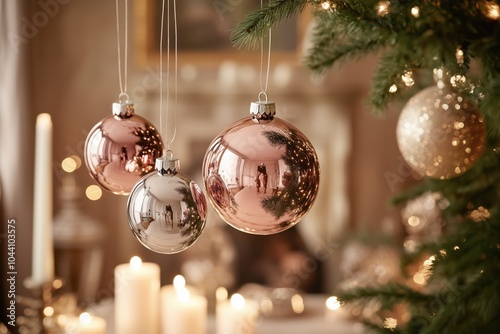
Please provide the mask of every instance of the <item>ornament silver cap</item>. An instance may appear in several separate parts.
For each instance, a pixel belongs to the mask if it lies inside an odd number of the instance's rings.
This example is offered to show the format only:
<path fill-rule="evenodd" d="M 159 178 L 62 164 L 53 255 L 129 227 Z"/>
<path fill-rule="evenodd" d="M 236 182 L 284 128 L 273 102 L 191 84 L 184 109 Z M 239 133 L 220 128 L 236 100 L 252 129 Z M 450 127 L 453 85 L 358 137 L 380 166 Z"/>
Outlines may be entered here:
<path fill-rule="evenodd" d="M 259 123 L 265 123 L 269 122 L 273 120 L 276 113 L 276 108 L 274 102 L 266 101 L 258 101 L 256 102 L 251 102 L 250 107 L 250 113 L 254 122 Z"/>
<path fill-rule="evenodd" d="M 159 172 L 157 173 L 163 176 L 166 175 L 176 175 L 177 173 L 180 169 L 180 160 L 172 157 L 160 157 L 162 158 L 157 158 L 155 164 L 155 169 Z"/>
<path fill-rule="evenodd" d="M 126 101 L 124 102 L 116 102 L 112 104 L 112 111 L 114 116 L 120 119 L 130 118 L 130 117 L 134 115 L 134 112 L 135 108 L 133 103 Z"/>

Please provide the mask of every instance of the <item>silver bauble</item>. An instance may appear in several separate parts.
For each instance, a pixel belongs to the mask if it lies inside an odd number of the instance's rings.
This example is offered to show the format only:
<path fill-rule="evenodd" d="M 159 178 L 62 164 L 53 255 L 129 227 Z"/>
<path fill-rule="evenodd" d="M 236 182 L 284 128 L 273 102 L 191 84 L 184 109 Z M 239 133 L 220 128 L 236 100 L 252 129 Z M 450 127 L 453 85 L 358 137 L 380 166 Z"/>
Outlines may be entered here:
<path fill-rule="evenodd" d="M 155 161 L 157 171 L 149 174 L 139 180 L 130 193 L 127 205 L 128 220 L 130 228 L 139 241 L 147 248 L 158 253 L 171 254 L 180 252 L 191 246 L 200 236 L 205 226 L 207 210 L 207 204 L 204 194 L 198 185 L 187 176 L 179 171 L 179 160 L 171 158 L 160 158 Z"/>

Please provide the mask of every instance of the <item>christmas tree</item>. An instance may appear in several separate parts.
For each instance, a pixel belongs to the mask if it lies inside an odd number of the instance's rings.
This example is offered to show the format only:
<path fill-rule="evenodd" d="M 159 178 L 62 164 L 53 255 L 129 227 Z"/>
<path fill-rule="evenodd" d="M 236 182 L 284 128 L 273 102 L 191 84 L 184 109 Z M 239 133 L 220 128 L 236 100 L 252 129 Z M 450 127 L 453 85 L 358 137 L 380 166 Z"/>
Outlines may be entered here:
<path fill-rule="evenodd" d="M 339 292 L 339 297 L 345 305 L 378 305 L 380 316 L 363 319 L 366 325 L 378 332 L 417 333 L 500 333 L 500 157 L 498 152 L 500 141 L 500 9 L 497 1 L 440 0 L 395 0 L 387 1 L 355 0 L 332 1 L 298 0 L 272 0 L 259 10 L 248 15 L 233 32 L 233 42 L 239 46 L 257 46 L 273 26 L 299 12 L 309 9 L 313 12 L 315 27 L 306 63 L 313 72 L 320 73 L 375 52 L 380 55 L 378 67 L 375 71 L 369 100 L 375 113 L 383 113 L 393 100 L 410 96 L 437 74 L 436 89 L 439 93 L 429 105 L 412 105 L 412 109 L 461 110 L 473 107 L 478 114 L 469 117 L 485 125 L 486 129 L 477 161 L 462 157 L 451 173 L 435 174 L 434 165 L 439 167 L 447 152 L 439 152 L 430 166 L 417 159 L 414 166 L 424 166 L 426 176 L 420 184 L 394 199 L 393 203 L 401 205 L 424 194 L 438 194 L 436 200 L 443 204 L 441 213 L 449 228 L 440 238 L 420 244 L 406 264 L 421 260 L 425 255 L 423 280 L 418 287 L 407 282 L 394 282 L 380 286 L 357 287 Z M 446 131 L 457 134 L 457 138 L 450 141 L 453 147 L 468 144 L 468 140 L 477 140 L 478 132 L 471 132 L 466 123 L 454 120 Z M 402 320 L 390 315 L 403 308 L 407 316 Z M 423 141 L 418 149 L 425 152 L 428 148 Z M 404 133 L 397 138 L 405 140 Z M 465 132 L 469 137 L 461 139 Z M 464 151 L 469 154 L 470 146 Z"/>

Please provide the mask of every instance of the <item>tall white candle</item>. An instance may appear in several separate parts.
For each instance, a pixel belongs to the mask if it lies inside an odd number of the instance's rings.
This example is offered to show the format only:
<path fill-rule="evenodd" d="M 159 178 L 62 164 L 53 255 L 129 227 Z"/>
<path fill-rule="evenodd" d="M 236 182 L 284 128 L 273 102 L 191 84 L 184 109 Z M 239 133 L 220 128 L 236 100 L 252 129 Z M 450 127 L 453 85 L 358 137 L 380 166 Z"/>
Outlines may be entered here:
<path fill-rule="evenodd" d="M 115 333 L 128 334 L 146 333 L 157 334 L 159 331 L 159 315 L 160 273 L 160 269 L 158 265 L 154 263 L 143 263 L 139 257 L 133 257 L 129 263 L 118 265 L 115 269 Z"/>
<path fill-rule="evenodd" d="M 54 262 L 52 214 L 52 123 L 50 114 L 42 113 L 37 116 L 36 123 L 35 163 L 34 172 L 34 197 L 33 220 L 32 264 L 32 275 L 31 279 L 33 284 L 38 285 L 51 282 L 54 278 Z"/>
<path fill-rule="evenodd" d="M 253 303 L 246 301 L 242 295 L 238 294 L 234 294 L 230 300 L 218 300 L 216 308 L 216 334 L 254 334 L 256 330 L 256 326 L 258 319 L 258 311 L 257 306 Z"/>

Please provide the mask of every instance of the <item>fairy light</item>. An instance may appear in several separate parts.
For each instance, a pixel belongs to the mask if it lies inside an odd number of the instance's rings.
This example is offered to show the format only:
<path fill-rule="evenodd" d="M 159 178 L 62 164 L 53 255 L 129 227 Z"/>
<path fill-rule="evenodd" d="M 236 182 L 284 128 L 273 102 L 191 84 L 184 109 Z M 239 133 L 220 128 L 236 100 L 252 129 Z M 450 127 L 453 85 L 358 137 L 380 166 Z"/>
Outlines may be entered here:
<path fill-rule="evenodd" d="M 303 313 L 305 308 L 304 303 L 304 301 L 301 295 L 297 294 L 295 294 L 291 299 L 291 303 L 293 311 L 297 314 L 299 314 Z"/>
<path fill-rule="evenodd" d="M 471 219 L 475 222 L 479 222 L 484 221 L 484 220 L 489 218 L 490 217 L 490 213 L 489 210 L 482 206 L 479 206 L 479 207 L 471 212 L 470 213 L 469 215 Z"/>
<path fill-rule="evenodd" d="M 389 12 L 390 1 L 380 1 L 376 6 L 377 14 L 380 16 L 384 16 L 390 13 Z"/>
<path fill-rule="evenodd" d="M 43 309 L 43 313 L 46 317 L 50 317 L 54 315 L 55 311 L 53 307 L 49 306 L 48 306 Z"/>
<path fill-rule="evenodd" d="M 460 65 L 464 63 L 464 53 L 462 49 L 458 48 L 457 49 L 455 53 L 455 56 L 458 64 Z"/>
<path fill-rule="evenodd" d="M 332 296 L 328 298 L 325 303 L 326 307 L 331 310 L 337 310 L 341 308 L 341 304 L 340 302 L 336 296 Z"/>
<path fill-rule="evenodd" d="M 332 7 L 331 6 L 330 2 L 326 1 L 321 3 L 321 7 L 325 10 L 328 10 Z"/>
<path fill-rule="evenodd" d="M 61 166 L 62 168 L 65 172 L 70 173 L 74 172 L 77 168 L 77 164 L 75 160 L 71 157 L 67 157 L 62 161 Z"/>
<path fill-rule="evenodd" d="M 397 326 L 397 319 L 389 317 L 385 319 L 383 324 L 384 328 L 391 329 L 395 329 Z"/>
<path fill-rule="evenodd" d="M 430 270 L 432 265 L 435 260 L 435 256 L 433 255 L 431 256 L 427 259 L 425 260 L 423 264 L 424 268 L 424 269 L 429 270 Z"/>
<path fill-rule="evenodd" d="M 453 87 L 457 87 L 465 84 L 466 82 L 466 77 L 462 75 L 455 75 L 450 78 L 450 83 Z"/>
<path fill-rule="evenodd" d="M 411 226 L 418 226 L 420 223 L 420 218 L 417 216 L 410 216 L 408 219 L 408 224 Z"/>
<path fill-rule="evenodd" d="M 414 80 L 412 76 L 412 71 L 410 70 L 407 71 L 406 70 L 402 76 L 401 75 L 402 80 L 407 87 L 410 87 L 414 85 Z"/>
<path fill-rule="evenodd" d="M 408 239 L 404 241 L 404 247 L 407 252 L 412 253 L 416 251 L 417 247 L 417 243 L 415 240 L 411 239 Z"/>
<path fill-rule="evenodd" d="M 390 86 L 388 90 L 390 93 L 394 93 L 397 92 L 398 89 L 396 85 L 394 84 Z"/>
<path fill-rule="evenodd" d="M 498 20 L 500 17 L 500 8 L 498 4 L 491 2 L 487 2 L 485 5 L 485 15 L 489 18 L 493 20 Z"/>
<path fill-rule="evenodd" d="M 425 285 L 426 281 L 424 274 L 420 272 L 418 272 L 413 275 L 413 280 L 416 284 L 421 285 Z"/>
<path fill-rule="evenodd" d="M 418 18 L 420 14 L 420 10 L 418 6 L 415 6 L 411 8 L 411 15 L 415 17 L 416 18 Z"/>
<path fill-rule="evenodd" d="M 85 193 L 88 199 L 94 201 L 95 201 L 101 198 L 102 194 L 102 191 L 100 187 L 96 185 L 91 185 L 87 187 Z"/>

